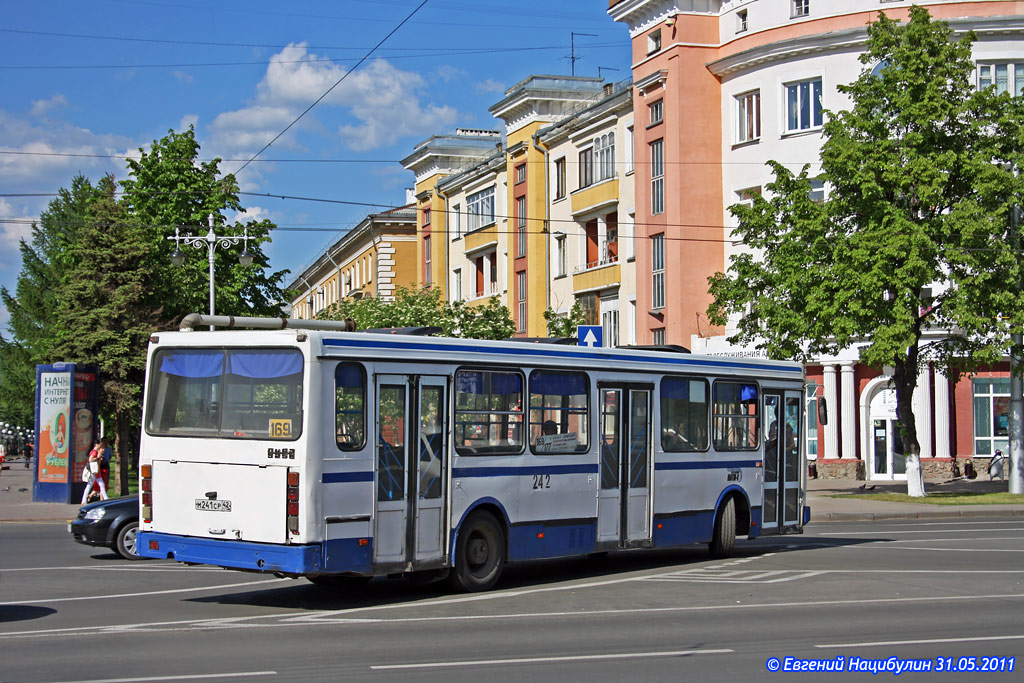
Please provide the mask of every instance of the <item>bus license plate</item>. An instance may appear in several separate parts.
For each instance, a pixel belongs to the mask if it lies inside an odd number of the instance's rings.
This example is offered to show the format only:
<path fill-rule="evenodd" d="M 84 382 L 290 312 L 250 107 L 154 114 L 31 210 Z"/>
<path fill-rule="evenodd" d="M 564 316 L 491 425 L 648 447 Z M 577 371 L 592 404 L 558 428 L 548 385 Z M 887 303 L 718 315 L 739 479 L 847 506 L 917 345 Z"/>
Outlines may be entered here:
<path fill-rule="evenodd" d="M 221 500 L 195 499 L 195 509 L 201 511 L 231 512 L 231 500 Z"/>

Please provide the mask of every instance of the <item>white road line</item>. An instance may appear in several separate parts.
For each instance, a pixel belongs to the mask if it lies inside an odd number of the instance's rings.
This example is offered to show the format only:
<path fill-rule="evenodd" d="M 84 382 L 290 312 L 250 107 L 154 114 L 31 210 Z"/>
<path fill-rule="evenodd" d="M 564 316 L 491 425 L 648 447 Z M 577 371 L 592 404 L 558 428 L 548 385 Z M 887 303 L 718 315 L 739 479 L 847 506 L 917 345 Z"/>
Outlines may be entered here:
<path fill-rule="evenodd" d="M 893 550 L 922 550 L 927 551 L 950 552 L 987 553 L 999 552 L 1004 553 L 1024 553 L 1024 549 L 998 549 L 976 548 L 961 548 L 939 547 L 914 547 L 891 545 L 882 545 L 878 547 Z"/>
<path fill-rule="evenodd" d="M 221 567 L 209 566 L 187 566 L 179 564 L 167 564 L 159 566 L 151 566 L 141 565 L 137 562 L 101 566 L 95 565 L 73 566 L 36 567 L 0 568 L 0 573 L 7 572 L 32 572 L 65 570 L 80 571 L 85 570 L 106 571 L 119 570 L 144 571 L 224 571 Z"/>
<path fill-rule="evenodd" d="M 357 612 L 368 612 L 385 609 L 398 609 L 443 604 L 444 601 L 394 604 L 291 617 L 284 615 L 267 614 L 225 619 L 192 620 L 114 625 L 96 625 L 81 627 L 0 633 L 0 640 L 7 638 L 31 638 L 76 635 L 96 635 L 109 632 L 211 630 L 221 627 L 278 628 L 285 626 L 304 626 L 324 624 L 401 623 L 476 621 L 634 615 L 666 613 L 706 612 L 728 610 L 831 607 L 852 605 L 863 606 L 886 604 L 927 602 L 932 603 L 986 600 L 1024 600 L 1024 594 L 1011 593 L 936 597 L 893 598 L 776 602 L 772 603 L 726 603 L 698 606 L 692 605 L 671 607 L 525 613 L 383 618 L 362 618 L 351 616 Z M 265 623 L 250 623 L 260 619 L 269 620 Z M 905 573 L 901 570 L 890 570 L 894 572 Z"/>
<path fill-rule="evenodd" d="M 917 530 L 893 531 L 885 530 L 838 532 L 821 533 L 815 535 L 826 536 L 854 536 L 892 534 L 923 534 L 946 533 L 954 532 L 958 533 L 975 532 L 990 532 L 992 529 L 934 529 L 932 530 Z M 997 531 L 1024 531 L 1024 528 L 1004 528 Z"/>
<path fill-rule="evenodd" d="M 94 600 L 102 600 L 122 598 L 182 593 L 215 590 L 263 584 L 270 584 L 292 580 L 285 578 L 276 578 L 238 583 L 214 585 L 210 586 L 130 593 L 106 595 L 80 596 L 59 598 L 26 599 L 12 602 L 0 602 L 0 606 L 7 606 L 31 604 L 47 604 L 63 602 Z"/>
<path fill-rule="evenodd" d="M 58 682 L 61 683 L 140 683 L 150 681 L 166 681 L 189 680 L 236 677 L 249 677 L 258 676 L 277 675 L 278 671 L 255 671 L 251 672 L 238 672 L 207 674 L 181 675 L 175 675 L 148 677 L 108 679 L 92 679 L 86 680 Z"/>
<path fill-rule="evenodd" d="M 833 644 L 815 644 L 815 648 L 838 648 L 861 647 L 886 646 L 945 643 L 956 643 L 978 641 L 1020 640 L 1024 638 L 1024 634 L 1019 635 L 983 636 L 960 636 L 953 638 L 919 639 L 915 640 L 897 640 Z"/>
<path fill-rule="evenodd" d="M 425 668 L 434 668 L 476 666 L 487 666 L 507 664 L 523 664 L 620 659 L 685 656 L 707 654 L 723 654 L 735 652 L 730 649 L 716 649 L 712 650 L 692 650 L 657 652 L 644 652 L 567 656 L 561 656 L 480 660 L 437 662 L 410 664 L 384 665 L 376 665 L 369 667 L 374 670 L 403 670 Z"/>

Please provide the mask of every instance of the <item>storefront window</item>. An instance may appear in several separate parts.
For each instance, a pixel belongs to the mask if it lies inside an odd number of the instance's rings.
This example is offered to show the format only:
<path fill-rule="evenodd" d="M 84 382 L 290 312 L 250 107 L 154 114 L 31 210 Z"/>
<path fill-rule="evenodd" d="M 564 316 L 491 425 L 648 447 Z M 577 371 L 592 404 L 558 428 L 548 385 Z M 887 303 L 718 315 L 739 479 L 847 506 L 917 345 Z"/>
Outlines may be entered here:
<path fill-rule="evenodd" d="M 991 456 L 995 450 L 1008 450 L 1009 414 L 1009 378 L 981 378 L 972 380 L 974 416 L 974 433 L 975 455 Z"/>

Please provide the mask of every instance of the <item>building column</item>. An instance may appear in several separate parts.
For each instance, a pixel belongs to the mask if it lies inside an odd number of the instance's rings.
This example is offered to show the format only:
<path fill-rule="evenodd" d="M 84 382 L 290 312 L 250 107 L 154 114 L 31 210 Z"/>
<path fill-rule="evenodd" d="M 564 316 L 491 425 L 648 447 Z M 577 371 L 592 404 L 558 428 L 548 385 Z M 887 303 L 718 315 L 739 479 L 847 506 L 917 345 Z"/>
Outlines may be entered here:
<path fill-rule="evenodd" d="M 826 405 L 830 415 L 827 423 L 824 427 L 824 452 L 818 457 L 829 458 L 837 458 L 841 456 L 838 450 L 838 430 L 837 421 L 839 404 L 837 399 L 836 370 L 835 365 L 827 365 L 823 366 L 824 396 L 826 400 Z"/>
<path fill-rule="evenodd" d="M 925 458 L 934 457 L 932 437 L 931 368 L 926 364 L 918 376 L 913 399 L 913 409 L 916 419 L 918 440 L 920 448 L 920 457 Z"/>
<path fill-rule="evenodd" d="M 842 363 L 840 369 L 842 432 L 841 457 L 852 459 L 857 458 L 856 439 L 856 393 L 854 367 L 853 363 Z"/>
<path fill-rule="evenodd" d="M 950 417 L 949 386 L 948 377 L 936 367 L 934 378 L 935 383 L 934 398 L 935 448 L 935 458 L 951 458 L 950 441 Z"/>

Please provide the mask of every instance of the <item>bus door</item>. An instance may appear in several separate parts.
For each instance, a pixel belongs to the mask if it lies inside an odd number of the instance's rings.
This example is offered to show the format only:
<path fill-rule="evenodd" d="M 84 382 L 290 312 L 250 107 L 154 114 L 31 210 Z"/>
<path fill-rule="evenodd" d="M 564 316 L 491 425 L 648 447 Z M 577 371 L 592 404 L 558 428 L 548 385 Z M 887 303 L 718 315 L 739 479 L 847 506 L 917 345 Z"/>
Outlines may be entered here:
<path fill-rule="evenodd" d="M 400 565 L 403 571 L 441 566 L 445 558 L 447 479 L 447 377 L 415 375 L 379 375 L 376 379 L 377 396 L 376 439 L 376 496 L 373 551 L 375 565 Z"/>
<path fill-rule="evenodd" d="M 796 530 L 800 524 L 801 459 L 800 451 L 802 416 L 802 404 L 799 392 L 775 392 L 765 391 L 764 396 L 763 424 L 764 446 L 764 492 L 762 512 L 762 529 L 764 533 L 785 533 Z"/>
<path fill-rule="evenodd" d="M 648 386 L 599 384 L 601 437 L 600 486 L 598 497 L 597 547 L 632 547 L 649 545 L 651 536 L 651 426 L 650 407 L 652 387 Z"/>

